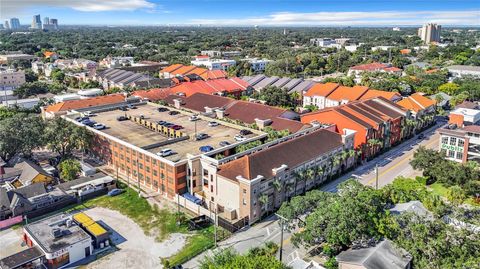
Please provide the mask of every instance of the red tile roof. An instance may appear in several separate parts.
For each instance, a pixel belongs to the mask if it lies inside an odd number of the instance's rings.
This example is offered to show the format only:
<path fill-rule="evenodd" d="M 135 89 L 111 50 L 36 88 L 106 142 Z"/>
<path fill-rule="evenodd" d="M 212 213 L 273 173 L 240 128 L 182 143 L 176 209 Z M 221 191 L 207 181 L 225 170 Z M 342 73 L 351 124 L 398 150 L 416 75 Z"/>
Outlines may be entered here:
<path fill-rule="evenodd" d="M 386 64 L 375 62 L 374 63 L 364 64 L 351 67 L 350 68 L 351 70 L 362 71 L 368 71 L 372 72 L 376 71 L 380 71 L 382 70 L 388 72 L 397 72 L 401 71 L 401 69 L 394 67 L 392 67 Z"/>
<path fill-rule="evenodd" d="M 368 87 L 364 86 L 356 86 L 352 87 L 340 86 L 332 93 L 326 98 L 339 101 L 344 100 L 353 101 L 359 99 L 368 89 Z"/>
<path fill-rule="evenodd" d="M 332 92 L 340 86 L 338 83 L 333 83 L 329 82 L 324 84 L 322 83 L 315 83 L 314 86 L 309 89 L 304 95 L 305 96 L 325 96 L 325 97 L 332 93 Z"/>
<path fill-rule="evenodd" d="M 272 169 L 285 165 L 292 169 L 305 162 L 316 158 L 321 155 L 326 154 L 342 146 L 342 142 L 341 135 L 325 129 L 321 129 L 314 132 L 292 139 L 271 147 L 249 155 L 246 155 L 236 160 L 224 164 L 219 167 L 219 175 L 223 176 L 230 179 L 235 180 L 237 176 L 241 176 L 246 179 L 250 180 L 255 178 L 259 175 L 269 178 L 273 176 Z"/>
<path fill-rule="evenodd" d="M 118 103 L 125 102 L 125 97 L 121 94 L 114 94 L 112 95 L 100 96 L 86 99 L 76 100 L 71 100 L 62 102 L 52 105 L 46 107 L 45 110 L 47 112 L 57 112 L 71 110 L 98 106 Z"/>
<path fill-rule="evenodd" d="M 172 92 L 170 88 L 157 88 L 159 89 L 139 90 L 135 91 L 130 95 L 138 97 L 142 99 L 152 101 L 156 101 L 164 99 L 170 95 L 172 94 Z"/>
<path fill-rule="evenodd" d="M 171 88 L 173 94 L 182 93 L 186 95 L 187 97 L 195 93 L 204 93 L 208 94 L 223 93 L 223 92 L 230 93 L 235 93 L 240 92 L 246 90 L 248 84 L 244 81 L 238 78 L 233 78 L 231 79 L 217 79 L 205 81 L 199 80 L 189 82 L 185 82 Z"/>
<path fill-rule="evenodd" d="M 169 66 L 168 66 L 161 70 L 160 73 L 170 73 L 184 66 L 181 64 L 174 64 Z"/>
<path fill-rule="evenodd" d="M 227 74 L 225 71 L 221 70 L 209 70 L 199 75 L 205 80 L 216 79 L 223 78 L 227 78 Z"/>
<path fill-rule="evenodd" d="M 169 73 L 172 75 L 185 75 L 198 67 L 191 65 L 189 66 L 183 66 Z"/>
<path fill-rule="evenodd" d="M 435 105 L 436 103 L 435 101 L 428 98 L 418 93 L 416 93 L 398 102 L 397 104 L 405 108 L 406 109 L 413 110 L 414 112 L 418 112 L 427 108 Z"/>
<path fill-rule="evenodd" d="M 378 90 L 369 89 L 365 94 L 361 96 L 360 100 L 364 100 L 369 99 L 375 97 L 381 96 L 391 101 L 402 98 L 401 97 L 401 95 L 399 93 L 395 92 L 382 91 Z"/>

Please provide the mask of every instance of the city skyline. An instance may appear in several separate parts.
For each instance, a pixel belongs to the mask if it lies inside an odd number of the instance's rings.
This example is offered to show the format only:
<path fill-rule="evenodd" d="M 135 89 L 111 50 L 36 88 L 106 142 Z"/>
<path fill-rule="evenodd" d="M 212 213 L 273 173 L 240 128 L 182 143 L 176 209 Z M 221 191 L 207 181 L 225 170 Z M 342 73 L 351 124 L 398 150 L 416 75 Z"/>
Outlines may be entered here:
<path fill-rule="evenodd" d="M 460 6 L 458 1 L 427 1 L 409 0 L 400 2 L 368 1 L 353 1 L 319 2 L 314 3 L 305 0 L 297 1 L 275 1 L 271 0 L 231 2 L 211 0 L 196 1 L 119 0 L 95 1 L 91 0 L 81 1 L 62 1 L 52 0 L 28 1 L 0 0 L 2 7 L 0 17 L 2 21 L 15 17 L 25 24 L 36 14 L 58 18 L 63 24 L 70 25 L 186 25 L 227 26 L 255 25 L 264 26 L 389 26 L 393 25 L 406 26 L 416 26 L 431 22 L 449 26 L 480 26 L 480 5 L 477 1 L 465 0 Z"/>

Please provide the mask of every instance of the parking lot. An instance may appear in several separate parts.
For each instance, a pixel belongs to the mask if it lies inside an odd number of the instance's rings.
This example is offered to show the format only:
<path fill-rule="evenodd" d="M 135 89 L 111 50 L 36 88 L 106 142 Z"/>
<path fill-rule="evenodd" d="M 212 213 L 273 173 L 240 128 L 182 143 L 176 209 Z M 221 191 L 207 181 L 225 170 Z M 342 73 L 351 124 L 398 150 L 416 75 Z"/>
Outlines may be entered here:
<path fill-rule="evenodd" d="M 121 116 L 143 117 L 146 121 L 154 123 L 161 121 L 165 121 L 173 124 L 182 126 L 183 128 L 179 130 L 189 137 L 189 139 L 175 142 L 162 146 L 149 148 L 148 150 L 153 153 L 157 153 L 163 149 L 171 149 L 175 154 L 165 158 L 174 161 L 185 159 L 187 153 L 192 154 L 201 154 L 200 147 L 205 146 L 210 146 L 216 149 L 220 148 L 220 142 L 225 141 L 230 144 L 237 143 L 234 135 L 238 135 L 242 127 L 237 128 L 225 125 L 220 122 L 213 119 L 202 117 L 195 121 L 191 121 L 190 118 L 193 114 L 178 110 L 178 114 L 172 116 L 169 112 L 175 110 L 169 107 L 169 111 L 159 112 L 154 105 L 147 104 L 138 106 L 134 109 L 130 109 L 127 111 L 116 110 L 98 113 L 90 118 L 98 123 L 106 124 L 107 128 L 101 131 L 135 145 L 142 147 L 168 141 L 170 139 L 159 132 L 149 129 L 142 125 L 131 120 L 118 121 L 117 118 Z M 201 140 L 195 140 L 196 135 L 201 133 L 207 134 L 208 138 Z M 209 126 L 209 122 L 214 122 L 219 122 L 218 126 Z M 255 134 L 251 134 L 244 137 L 250 138 L 255 136 Z"/>
<path fill-rule="evenodd" d="M 0 249 L 0 259 L 7 257 L 28 248 L 26 244 L 24 243 L 22 239 L 23 233 L 23 229 L 21 228 L 14 229 L 12 228 L 11 228 L 1 231 L 0 232 L 0 240 L 1 244 Z"/>
<path fill-rule="evenodd" d="M 162 268 L 160 257 L 168 257 L 179 251 L 185 244 L 187 236 L 182 234 L 172 234 L 168 239 L 161 242 L 156 242 L 155 235 L 146 235 L 143 231 L 141 227 L 129 218 L 116 211 L 100 207 L 96 207 L 85 210 L 84 212 L 108 230 L 111 234 L 111 238 L 118 250 L 87 265 L 87 268 L 97 269 L 104 268 Z"/>

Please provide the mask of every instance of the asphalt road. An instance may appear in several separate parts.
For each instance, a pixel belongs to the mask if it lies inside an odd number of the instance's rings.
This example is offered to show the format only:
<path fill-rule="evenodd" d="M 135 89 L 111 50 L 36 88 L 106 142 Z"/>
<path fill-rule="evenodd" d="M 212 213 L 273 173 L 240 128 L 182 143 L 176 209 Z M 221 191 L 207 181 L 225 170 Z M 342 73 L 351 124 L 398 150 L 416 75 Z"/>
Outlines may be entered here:
<path fill-rule="evenodd" d="M 414 151 L 421 145 L 430 148 L 438 148 L 439 135 L 435 131 L 446 123 L 440 122 L 423 132 L 424 138 L 419 140 L 418 135 L 408 140 L 366 163 L 361 165 L 354 170 L 323 186 L 321 190 L 333 192 L 337 191 L 337 185 L 344 181 L 353 177 L 358 179 L 362 183 L 366 185 L 375 186 L 375 166 L 378 165 L 379 175 L 378 187 L 381 187 L 390 183 L 398 176 L 412 177 L 421 174 L 411 167 L 409 162 L 413 157 Z M 231 247 L 240 253 L 246 253 L 250 248 L 260 246 L 266 242 L 272 241 L 280 245 L 281 231 L 279 221 L 275 215 L 244 230 L 236 233 L 231 237 L 220 243 L 217 249 L 205 252 L 184 264 L 184 268 L 198 268 L 200 262 L 206 255 L 211 256 L 214 252 L 224 248 Z M 284 231 L 283 244 L 283 263 L 288 264 L 297 257 L 301 258 L 305 256 L 305 250 L 296 248 L 291 244 L 291 234 Z"/>

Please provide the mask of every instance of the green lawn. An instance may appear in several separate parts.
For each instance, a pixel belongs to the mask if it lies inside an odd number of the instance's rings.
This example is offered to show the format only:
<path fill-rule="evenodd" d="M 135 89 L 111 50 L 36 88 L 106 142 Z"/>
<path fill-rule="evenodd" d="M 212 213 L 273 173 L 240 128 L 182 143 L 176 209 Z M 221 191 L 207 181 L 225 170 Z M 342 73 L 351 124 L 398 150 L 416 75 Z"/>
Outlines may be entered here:
<path fill-rule="evenodd" d="M 432 192 L 433 193 L 445 198 L 446 198 L 448 190 L 448 188 L 444 186 L 440 183 L 438 182 L 436 182 L 428 186 L 429 188 Z M 478 207 L 480 205 L 476 203 L 475 203 L 473 198 L 471 197 L 464 201 L 465 204 L 468 204 L 472 206 Z"/>

